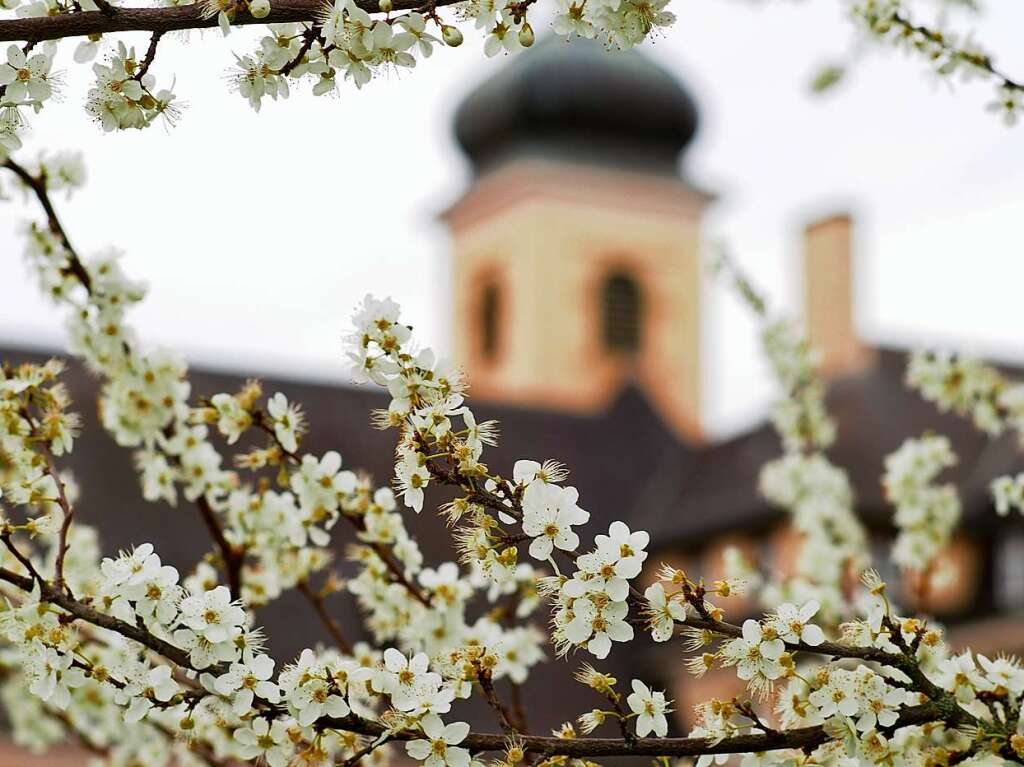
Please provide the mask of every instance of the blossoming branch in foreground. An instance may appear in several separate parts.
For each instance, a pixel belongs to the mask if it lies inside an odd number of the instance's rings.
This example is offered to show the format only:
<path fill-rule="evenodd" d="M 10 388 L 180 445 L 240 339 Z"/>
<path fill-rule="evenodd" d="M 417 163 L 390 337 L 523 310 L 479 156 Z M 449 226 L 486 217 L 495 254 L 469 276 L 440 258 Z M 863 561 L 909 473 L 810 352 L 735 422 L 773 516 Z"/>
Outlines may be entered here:
<path fill-rule="evenodd" d="M 805 544 L 796 576 L 766 589 L 780 598 L 765 615 L 729 624 L 725 611 L 745 584 L 730 578 L 710 582 L 665 565 L 641 594 L 638 582 L 648 558 L 649 535 L 616 520 L 581 550 L 588 514 L 563 465 L 521 458 L 504 477 L 483 460 L 497 428 L 472 414 L 459 372 L 416 344 L 395 302 L 368 297 L 356 311 L 346 353 L 359 377 L 387 389 L 391 401 L 374 419 L 397 433 L 396 493 L 346 468 L 339 453 L 305 454 L 307 422 L 284 392 L 265 397 L 258 383 L 192 403 L 186 365 L 172 355 L 143 347 L 125 320 L 145 291 L 123 275 L 112 252 L 82 261 L 54 221 L 26 229 L 30 260 L 46 292 L 67 315 L 72 351 L 100 376 L 103 427 L 136 455 L 145 497 L 190 501 L 209 528 L 214 550 L 183 579 L 147 542 L 113 557 L 101 556 L 96 531 L 73 520 L 76 487 L 56 463 L 73 448 L 79 427 L 55 363 L 0 367 L 0 433 L 4 611 L 0 626 L 12 662 L 2 690 L 18 742 L 41 747 L 76 735 L 114 767 L 129 763 L 146 767 L 261 759 L 276 767 L 385 759 L 390 740 L 406 740 L 406 754 L 433 767 L 470 767 L 482 752 L 501 752 L 508 767 L 530 756 L 545 767 L 621 755 L 696 756 L 703 765 L 743 752 L 746 765 L 916 765 L 1024 759 L 1020 717 L 1024 672 L 1016 659 L 950 652 L 937 627 L 898 612 L 878 574 L 867 569 L 857 593 L 839 593 L 840 575 L 862 568 L 865 555 L 844 475 L 820 454 L 826 430 L 790 431 L 794 424 L 825 423 L 804 342 L 791 331 L 767 333 L 765 341 L 789 398 L 777 423 L 788 451 L 761 478 L 765 493 L 790 510 Z M 667 739 L 672 701 L 647 681 L 633 678 L 627 694 L 609 674 L 586 665 L 577 676 L 601 705 L 578 716 L 585 735 L 605 727 L 612 737 L 578 739 L 571 724 L 552 737 L 533 735 L 502 694 L 541 671 L 548 641 L 560 656 L 576 649 L 598 660 L 647 633 L 658 642 L 677 642 L 692 673 L 734 669 L 746 692 L 697 705 L 690 739 Z M 887 487 L 907 536 L 930 541 L 950 524 L 946 513 L 902 514 L 904 508 L 939 506 L 932 479 L 953 460 L 946 444 L 931 438 L 906 445 L 888 462 Z M 267 653 L 252 610 L 290 592 L 305 596 L 332 634 L 334 647 L 307 648 L 291 663 L 280 664 Z M 399 504 L 421 513 L 435 484 L 456 492 L 444 509 L 461 560 L 428 566 L 406 528 Z M 349 644 L 324 601 L 343 589 L 360 605 L 371 642 Z M 466 698 L 482 699 L 493 709 L 501 734 L 471 732 L 456 712 Z M 330 558 L 344 528 L 352 574 L 343 585 Z M 543 598 L 552 603 L 549 634 L 530 621 Z M 219 443 L 248 445 L 228 470 Z"/>

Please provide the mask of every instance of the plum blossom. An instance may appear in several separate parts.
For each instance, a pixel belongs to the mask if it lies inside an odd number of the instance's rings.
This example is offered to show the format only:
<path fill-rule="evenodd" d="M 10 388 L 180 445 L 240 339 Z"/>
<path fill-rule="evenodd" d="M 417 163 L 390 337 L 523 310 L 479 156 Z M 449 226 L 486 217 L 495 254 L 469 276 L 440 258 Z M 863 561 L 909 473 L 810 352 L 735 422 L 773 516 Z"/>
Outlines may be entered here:
<path fill-rule="evenodd" d="M 15 103 L 29 101 L 42 102 L 49 98 L 53 93 L 49 75 L 52 57 L 39 52 L 28 57 L 17 44 L 7 47 L 6 62 L 0 65 L 0 86 L 6 86 L 5 96 L 8 101 Z"/>
<path fill-rule="evenodd" d="M 782 641 L 793 644 L 802 643 L 811 646 L 817 646 L 823 643 L 825 639 L 824 634 L 821 628 L 808 622 L 818 611 L 821 605 L 816 601 L 812 599 L 799 608 L 790 603 L 781 604 L 775 615 L 768 620 Z"/>
<path fill-rule="evenodd" d="M 644 594 L 649 610 L 648 619 L 653 639 L 657 642 L 664 642 L 671 638 L 674 632 L 676 623 L 681 623 L 685 622 L 687 615 L 685 603 L 667 596 L 661 583 L 654 583 L 645 590 Z"/>
<path fill-rule="evenodd" d="M 401 455 L 400 459 L 395 468 L 397 483 L 405 504 L 418 513 L 422 510 L 424 496 L 423 489 L 429 484 L 430 478 L 429 470 L 419 453 L 411 450 L 406 450 Z"/>
<path fill-rule="evenodd" d="M 663 737 L 667 734 L 668 724 L 665 714 L 671 710 L 663 692 L 650 689 L 641 680 L 633 679 L 632 684 L 632 692 L 627 698 L 627 703 L 633 713 L 637 715 L 635 726 L 637 736 L 643 738 L 652 732 L 659 737 Z"/>
<path fill-rule="evenodd" d="M 257 717 L 247 725 L 235 730 L 233 734 L 234 739 L 242 746 L 240 753 L 241 758 L 249 760 L 263 759 L 269 767 L 286 767 L 293 752 L 292 742 L 288 733 L 289 725 L 287 720 L 277 719 L 270 721 L 263 717 Z"/>
<path fill-rule="evenodd" d="M 234 713 L 241 715 L 251 710 L 256 696 L 270 703 L 277 703 L 280 697 L 280 692 L 276 684 L 272 682 L 274 663 L 273 659 L 266 655 L 257 655 L 247 648 L 243 653 L 241 662 L 232 663 L 228 671 L 217 679 L 215 686 L 218 693 L 231 697 Z"/>
<path fill-rule="evenodd" d="M 298 436 L 302 433 L 305 421 L 301 409 L 293 403 L 289 402 L 283 393 L 279 392 L 269 399 L 267 403 L 267 410 L 272 422 L 275 437 L 286 451 L 295 452 L 298 447 Z"/>
<path fill-rule="evenodd" d="M 214 644 L 225 642 L 237 635 L 239 628 L 246 623 L 245 611 L 237 604 L 232 601 L 228 587 L 218 586 L 202 595 L 188 596 L 182 601 L 180 607 L 182 623 L 194 631 L 207 641 Z"/>
<path fill-rule="evenodd" d="M 539 560 L 545 560 L 550 557 L 554 548 L 572 552 L 579 544 L 579 537 L 572 529 L 572 525 L 581 525 L 589 520 L 590 514 L 577 505 L 578 493 L 573 487 L 562 488 L 556 485 L 535 481 L 528 486 L 523 496 L 523 532 L 534 539 L 529 548 L 530 555 Z"/>
<path fill-rule="evenodd" d="M 469 725 L 464 722 L 456 722 L 445 725 L 437 715 L 429 715 L 420 722 L 425 739 L 411 740 L 406 745 L 406 753 L 412 758 L 423 762 L 426 767 L 469 767 L 471 760 L 469 750 L 457 746 L 469 734 Z"/>

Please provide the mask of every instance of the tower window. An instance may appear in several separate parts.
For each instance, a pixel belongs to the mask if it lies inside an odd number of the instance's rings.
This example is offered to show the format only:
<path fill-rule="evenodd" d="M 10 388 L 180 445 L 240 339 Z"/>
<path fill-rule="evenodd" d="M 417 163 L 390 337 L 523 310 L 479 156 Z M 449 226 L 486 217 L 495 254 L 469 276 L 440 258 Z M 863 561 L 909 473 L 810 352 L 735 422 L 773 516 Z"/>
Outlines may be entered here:
<path fill-rule="evenodd" d="M 479 347 L 482 357 L 488 360 L 492 360 L 496 357 L 499 350 L 500 335 L 501 293 L 498 285 L 494 282 L 489 282 L 483 288 L 479 307 L 480 339 Z"/>
<path fill-rule="evenodd" d="M 619 272 L 607 277 L 602 287 L 603 337 L 604 345 L 608 350 L 620 352 L 634 352 L 639 350 L 641 342 L 641 322 L 642 300 L 640 289 L 633 277 L 627 274 Z"/>

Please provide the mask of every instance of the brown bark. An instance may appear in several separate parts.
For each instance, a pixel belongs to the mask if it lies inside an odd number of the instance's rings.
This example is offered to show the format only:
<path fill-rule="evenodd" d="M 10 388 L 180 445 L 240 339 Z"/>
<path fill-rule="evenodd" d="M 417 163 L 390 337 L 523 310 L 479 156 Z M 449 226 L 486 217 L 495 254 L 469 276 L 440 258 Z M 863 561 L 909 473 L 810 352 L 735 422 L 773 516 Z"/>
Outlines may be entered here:
<path fill-rule="evenodd" d="M 63 14 L 54 16 L 7 19 L 0 21 L 0 41 L 41 41 L 116 32 L 145 31 L 162 33 L 179 30 L 217 27 L 217 16 L 206 17 L 200 5 L 151 8 L 124 8 L 103 4 L 103 10 Z M 268 17 L 257 19 L 245 11 L 238 11 L 232 25 L 267 24 L 289 22 L 313 22 L 324 7 L 324 0 L 272 0 L 272 7 Z M 426 4 L 421 0 L 393 0 L 393 10 L 398 11 L 430 8 L 452 4 L 455 0 L 440 0 Z M 369 12 L 379 12 L 378 0 L 357 0 L 357 5 Z"/>

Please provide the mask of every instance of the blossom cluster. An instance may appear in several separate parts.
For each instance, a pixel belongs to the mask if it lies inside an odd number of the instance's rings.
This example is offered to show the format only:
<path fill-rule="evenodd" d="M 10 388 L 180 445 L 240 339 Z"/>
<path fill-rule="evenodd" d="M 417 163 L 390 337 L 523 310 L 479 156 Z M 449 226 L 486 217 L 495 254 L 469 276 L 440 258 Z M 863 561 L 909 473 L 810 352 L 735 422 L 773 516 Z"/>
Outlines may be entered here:
<path fill-rule="evenodd" d="M 600 660 L 608 656 L 613 642 L 630 642 L 634 636 L 633 626 L 626 620 L 629 612 L 630 580 L 639 575 L 647 555 L 648 533 L 641 531 L 633 532 L 621 521 L 611 523 L 608 535 L 596 535 L 596 549 L 575 559 L 576 569 L 571 578 L 563 576 L 551 579 L 547 586 L 554 592 L 553 639 L 563 653 L 574 647 L 583 647 Z"/>
<path fill-rule="evenodd" d="M 1018 440 L 1024 441 L 1024 383 L 1006 378 L 995 368 L 980 361 L 947 353 L 917 352 L 911 357 L 906 376 L 908 384 L 919 390 L 922 397 L 934 403 L 943 412 L 952 412 L 970 419 L 977 428 L 994 438 L 1009 430 L 1017 432 Z M 997 513 L 1005 516 L 1012 508 L 1024 513 L 1024 477 L 1005 475 L 992 479 L 990 487 Z"/>
<path fill-rule="evenodd" d="M 470 492 L 450 504 L 448 514 L 458 529 L 457 536 L 464 559 L 479 575 L 501 585 L 520 572 L 517 535 L 506 528 L 519 525 L 521 535 L 530 540 L 528 555 L 558 571 L 555 555 L 564 556 L 573 566 L 573 573 L 547 578 L 546 590 L 557 597 L 553 620 L 555 642 L 563 652 L 572 647 L 583 647 L 600 659 L 608 656 L 612 642 L 632 640 L 633 628 L 627 621 L 630 581 L 640 574 L 649 537 L 644 531 L 633 532 L 622 522 L 613 522 L 607 535 L 596 535 L 594 552 L 575 556 L 581 540 L 574 528 L 586 523 L 591 515 L 579 505 L 578 490 L 562 484 L 567 474 L 557 462 L 516 461 L 510 481 L 489 472 L 482 459 L 485 446 L 496 443 L 494 424 L 478 421 L 465 402 L 463 381 L 449 365 L 440 361 L 427 349 L 414 354 L 410 348 L 411 330 L 399 321 L 399 310 L 395 302 L 367 297 L 352 319 L 356 329 L 349 337 L 349 355 L 356 380 L 370 381 L 387 388 L 392 399 L 386 412 L 378 413 L 378 424 L 401 429 L 394 479 L 405 505 L 418 513 L 422 510 L 425 490 L 434 480 L 456 480 Z M 377 603 L 383 611 L 391 604 L 383 594 Z"/>
<path fill-rule="evenodd" d="M 948 543 L 960 516 L 960 502 L 955 486 L 951 484 L 935 485 L 934 480 L 943 471 L 956 463 L 956 457 L 947 438 L 936 435 L 926 435 L 920 438 L 906 440 L 898 450 L 886 457 L 883 484 L 887 499 L 897 508 L 894 520 L 899 532 L 893 547 L 893 560 L 903 568 L 925 572 Z"/>
<path fill-rule="evenodd" d="M 51 360 L 41 365 L 25 364 L 20 366 L 0 368 L 0 452 L 5 459 L 0 470 L 0 499 L 11 505 L 24 507 L 26 514 L 23 529 L 33 535 L 56 533 L 63 520 L 63 512 L 59 500 L 69 492 L 69 478 L 63 478 L 55 469 L 52 456 L 61 456 L 71 451 L 80 426 L 80 417 L 68 409 L 71 403 L 67 390 L 58 379 L 65 366 L 59 360 Z"/>
<path fill-rule="evenodd" d="M 816 358 L 805 336 L 788 320 L 779 319 L 766 323 L 762 332 L 762 346 L 783 394 L 772 408 L 772 421 L 788 452 L 825 449 L 834 441 L 835 425 L 824 408 L 824 386 L 815 374 Z"/>
<path fill-rule="evenodd" d="M 537 36 L 530 22 L 532 3 L 519 0 L 463 0 L 453 5 L 453 18 L 444 21 L 435 6 L 395 14 L 393 0 L 382 0 L 373 7 L 353 0 L 332 0 L 306 22 L 267 23 L 255 49 L 243 55 L 235 54 L 235 64 L 228 73 L 229 84 L 258 112 L 266 100 L 287 99 L 297 85 L 306 83 L 314 96 L 337 95 L 344 81 L 360 89 L 375 79 L 414 68 L 418 60 L 429 58 L 437 47 L 457 47 L 464 41 L 459 22 L 471 23 L 482 36 L 486 56 L 515 52 L 533 45 Z M 165 31 L 153 32 L 147 50 L 138 50 L 102 34 L 91 35 L 76 46 L 71 57 L 75 66 L 92 66 L 94 80 L 85 97 L 85 112 L 105 131 L 146 128 L 160 118 L 173 125 L 181 115 L 181 105 L 173 87 L 159 87 L 152 70 Z M 62 46 L 58 41 L 10 45 L 0 57 L 0 160 L 21 147 L 30 113 L 38 112 L 60 93 L 64 78 L 53 66 Z M 631 48 L 674 22 L 675 16 L 666 9 L 667 0 L 553 0 L 551 25 L 555 33 L 564 37 L 601 38 L 609 48 Z M 198 4 L 205 18 L 215 18 L 224 36 L 229 35 L 243 14 L 251 19 L 267 19 L 273 9 L 272 0 L 175 0 L 164 5 Z M 6 0 L 0 4 L 0 24 L 6 11 L 23 18 L 44 18 L 84 12 L 117 13 L 117 4 L 87 0 L 71 4 L 49 0 Z"/>
<path fill-rule="evenodd" d="M 995 437 L 1008 428 L 1021 432 L 1024 427 L 1024 384 L 1010 382 L 995 368 L 981 361 L 944 352 L 915 352 L 910 358 L 906 375 L 907 384 L 918 390 L 923 398 L 934 403 L 943 412 L 950 411 L 970 419 L 977 428 Z"/>

